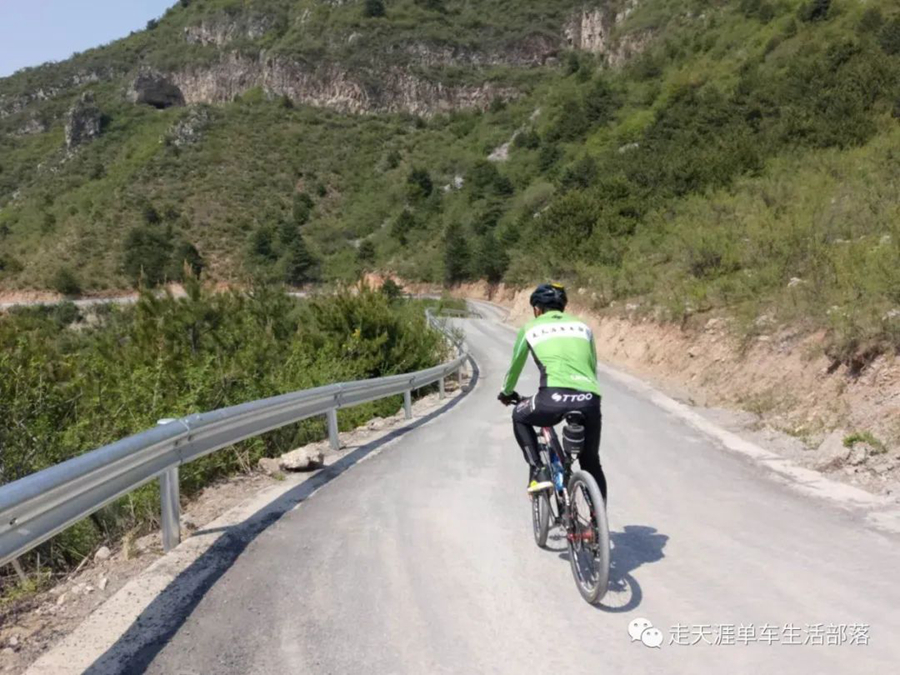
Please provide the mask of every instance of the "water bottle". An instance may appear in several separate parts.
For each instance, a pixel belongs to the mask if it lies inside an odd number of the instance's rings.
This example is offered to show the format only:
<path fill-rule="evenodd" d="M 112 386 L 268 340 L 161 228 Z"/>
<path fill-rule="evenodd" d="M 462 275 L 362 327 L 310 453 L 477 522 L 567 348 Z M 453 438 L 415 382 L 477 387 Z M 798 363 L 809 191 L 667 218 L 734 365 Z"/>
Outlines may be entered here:
<path fill-rule="evenodd" d="M 554 451 L 551 458 L 551 463 L 553 478 L 555 489 L 560 493 L 563 489 L 563 467 Z"/>

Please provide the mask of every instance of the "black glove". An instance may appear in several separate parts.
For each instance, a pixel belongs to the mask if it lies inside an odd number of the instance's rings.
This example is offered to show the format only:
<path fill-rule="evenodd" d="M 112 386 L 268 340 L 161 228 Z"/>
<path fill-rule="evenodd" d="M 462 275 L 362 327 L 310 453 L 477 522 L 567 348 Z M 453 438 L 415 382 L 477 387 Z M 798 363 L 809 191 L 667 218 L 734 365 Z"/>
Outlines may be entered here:
<path fill-rule="evenodd" d="M 500 392 L 497 398 L 502 403 L 507 406 L 513 404 L 517 404 L 521 399 L 520 395 L 515 391 L 508 394 L 503 393 L 505 392 Z"/>

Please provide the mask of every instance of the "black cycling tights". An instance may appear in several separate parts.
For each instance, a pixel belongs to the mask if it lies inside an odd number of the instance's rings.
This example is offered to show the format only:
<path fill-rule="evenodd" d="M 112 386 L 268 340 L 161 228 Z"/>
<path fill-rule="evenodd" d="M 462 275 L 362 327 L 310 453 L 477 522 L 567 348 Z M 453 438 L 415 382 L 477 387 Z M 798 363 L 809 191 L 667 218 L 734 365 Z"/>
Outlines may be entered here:
<path fill-rule="evenodd" d="M 562 388 L 541 388 L 535 396 L 522 400 L 515 408 L 512 415 L 515 435 L 527 462 L 533 466 L 538 465 L 536 427 L 554 426 L 562 420 L 565 414 L 575 411 L 579 412 L 585 417 L 585 445 L 579 456 L 580 467 L 595 477 L 605 501 L 607 497 L 607 484 L 599 456 L 599 450 L 602 422 L 600 397 L 595 394 Z"/>

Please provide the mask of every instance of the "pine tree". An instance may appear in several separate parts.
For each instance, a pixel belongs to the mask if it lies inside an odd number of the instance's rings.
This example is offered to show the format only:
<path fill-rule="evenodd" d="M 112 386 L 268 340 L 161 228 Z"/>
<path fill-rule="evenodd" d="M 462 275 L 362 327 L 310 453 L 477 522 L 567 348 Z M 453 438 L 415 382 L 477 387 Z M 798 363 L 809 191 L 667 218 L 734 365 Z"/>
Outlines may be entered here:
<path fill-rule="evenodd" d="M 408 196 L 411 201 L 415 201 L 429 197 L 433 191 L 433 182 L 427 170 L 423 168 L 418 167 L 412 169 L 407 179 L 408 190 Z"/>
<path fill-rule="evenodd" d="M 407 242 L 407 236 L 410 231 L 416 227 L 416 222 L 414 217 L 409 210 L 404 210 L 397 218 L 391 226 L 391 234 L 400 244 L 405 246 Z"/>
<path fill-rule="evenodd" d="M 124 255 L 123 266 L 126 274 L 135 286 L 143 284 L 149 287 L 155 287 L 164 281 L 170 264 L 172 248 L 170 233 L 157 227 L 140 226 L 131 230 L 126 237 L 124 245 Z"/>
<path fill-rule="evenodd" d="M 294 221 L 296 225 L 301 226 L 305 224 L 309 221 L 312 209 L 314 205 L 311 197 L 305 193 L 295 193 L 293 199 L 292 212 Z"/>
<path fill-rule="evenodd" d="M 383 0 L 365 0 L 363 10 L 363 16 L 368 18 L 383 17 L 386 13 L 385 6 Z"/>
<path fill-rule="evenodd" d="M 444 238 L 444 256 L 445 270 L 444 275 L 445 283 L 452 284 L 461 282 L 469 277 L 470 259 L 470 251 L 459 223 L 451 223 L 447 228 Z"/>
<path fill-rule="evenodd" d="M 167 275 L 169 279 L 177 281 L 184 281 L 187 272 L 194 277 L 199 279 L 205 266 L 205 263 L 197 248 L 190 242 L 182 240 L 176 247 L 171 259 L 168 273 Z"/>
<path fill-rule="evenodd" d="M 896 17 L 883 27 L 879 34 L 879 42 L 882 48 L 887 54 L 894 55 L 900 54 L 900 17 Z"/>
<path fill-rule="evenodd" d="M 375 261 L 376 255 L 376 248 L 371 240 L 365 239 L 360 245 L 357 252 L 357 261 L 363 269 L 370 269 Z"/>
<path fill-rule="evenodd" d="M 284 279 L 286 283 L 295 286 L 300 286 L 310 282 L 316 280 L 316 261 L 303 240 L 302 236 L 298 236 L 288 247 L 285 259 L 285 270 Z"/>
<path fill-rule="evenodd" d="M 476 256 L 476 264 L 478 275 L 482 277 L 491 283 L 496 283 L 501 280 L 510 262 L 505 252 L 498 244 L 497 240 L 492 231 L 488 230 L 481 239 Z"/>
<path fill-rule="evenodd" d="M 271 263 L 277 260 L 277 253 L 275 249 L 274 234 L 271 228 L 263 225 L 252 233 L 250 241 L 250 254 L 256 263 L 262 264 Z"/>
<path fill-rule="evenodd" d="M 828 16 L 831 4 L 831 0 L 811 0 L 799 9 L 800 17 L 803 21 L 810 22 L 825 20 Z"/>

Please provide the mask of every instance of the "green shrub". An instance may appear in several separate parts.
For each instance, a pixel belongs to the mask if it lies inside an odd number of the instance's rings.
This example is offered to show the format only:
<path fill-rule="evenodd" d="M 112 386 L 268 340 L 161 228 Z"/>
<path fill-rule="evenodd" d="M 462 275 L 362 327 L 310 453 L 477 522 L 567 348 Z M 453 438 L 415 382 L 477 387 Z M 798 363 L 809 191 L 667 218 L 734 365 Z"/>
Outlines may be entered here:
<path fill-rule="evenodd" d="M 55 273 L 51 281 L 51 287 L 63 296 L 76 296 L 81 294 L 82 288 L 76 276 L 72 270 L 67 267 L 61 267 Z"/>
<path fill-rule="evenodd" d="M 590 119 L 582 101 L 575 99 L 567 99 L 563 104 L 547 134 L 548 140 L 552 142 L 560 141 L 569 142 L 582 137 L 590 127 Z"/>
<path fill-rule="evenodd" d="M 883 26 L 879 34 L 879 42 L 883 50 L 890 55 L 896 55 L 900 54 L 900 17 L 896 17 Z"/>
<path fill-rule="evenodd" d="M 292 213 L 295 224 L 299 226 L 305 225 L 309 220 L 314 204 L 312 198 L 306 193 L 299 192 L 294 194 L 292 205 Z"/>
<path fill-rule="evenodd" d="M 135 287 L 143 285 L 149 288 L 157 286 L 166 280 L 166 274 L 171 268 L 171 257 L 173 244 L 171 231 L 151 226 L 140 226 L 131 230 L 125 238 L 124 249 L 123 267 L 126 275 Z"/>
<path fill-rule="evenodd" d="M 611 121 L 620 104 L 620 98 L 605 78 L 598 78 L 592 84 L 584 96 L 583 102 L 585 119 L 593 126 L 606 124 Z"/>
<path fill-rule="evenodd" d="M 495 163 L 485 159 L 480 159 L 473 164 L 466 177 L 466 184 L 471 200 L 475 200 L 494 195 L 507 196 L 511 194 L 513 190 L 510 180 L 499 172 Z"/>
<path fill-rule="evenodd" d="M 595 159 L 589 155 L 584 155 L 566 169 L 560 181 L 561 185 L 567 189 L 573 189 L 577 188 L 584 189 L 589 187 L 594 184 L 599 172 L 599 168 Z"/>
<path fill-rule="evenodd" d="M 406 245 L 408 234 L 417 227 L 416 219 L 410 210 L 404 209 L 400 214 L 393 222 L 391 226 L 391 235 L 402 245 Z"/>
<path fill-rule="evenodd" d="M 370 270 L 375 262 L 376 256 L 376 251 L 374 243 L 370 240 L 366 238 L 360 245 L 357 251 L 357 261 L 363 270 Z"/>
<path fill-rule="evenodd" d="M 492 284 L 501 281 L 509 265 L 509 259 L 503 248 L 499 246 L 496 238 L 491 230 L 487 230 L 481 237 L 475 253 L 475 276 L 486 280 Z"/>
<path fill-rule="evenodd" d="M 886 445 L 871 433 L 871 432 L 866 431 L 862 432 L 856 432 L 846 436 L 843 440 L 843 445 L 848 448 L 852 448 L 859 443 L 863 443 L 872 447 L 874 454 L 881 454 L 887 451 Z"/>
<path fill-rule="evenodd" d="M 537 149 L 540 145 L 541 141 L 539 134 L 533 130 L 526 130 L 516 135 L 513 141 L 513 148 Z"/>
<path fill-rule="evenodd" d="M 398 303 L 371 289 L 344 290 L 303 304 L 270 287 L 255 287 L 248 294 L 232 293 L 209 294 L 193 282 L 186 298 L 142 294 L 135 307 L 107 307 L 86 327 L 72 331 L 54 308 L 28 308 L 0 317 L 0 445 L 0 485 L 153 426 L 160 417 L 178 417 L 328 383 L 408 372 L 433 366 L 447 354 L 441 336 L 428 328 L 418 304 Z M 63 571 L 79 562 L 99 545 L 129 531 L 144 532 L 158 519 L 159 498 L 156 484 L 150 484 L 107 507 L 21 558 L 28 568 L 38 553 L 44 566 Z M 261 456 L 276 456 L 300 444 L 323 438 L 325 431 L 321 420 L 308 420 L 241 443 L 181 467 L 181 493 L 188 498 L 217 478 L 253 467 Z M 390 415 L 400 407 L 400 400 L 388 399 L 341 411 L 341 426 L 352 428 L 375 414 Z"/>
<path fill-rule="evenodd" d="M 187 241 L 180 241 L 175 247 L 171 259 L 167 275 L 168 279 L 175 281 L 184 281 L 191 276 L 199 280 L 205 267 L 205 262 L 196 247 L 191 243 Z"/>
<path fill-rule="evenodd" d="M 363 5 L 363 16 L 369 18 L 385 17 L 386 13 L 385 6 L 383 0 L 364 0 Z"/>
<path fill-rule="evenodd" d="M 12 275 L 22 271 L 24 267 L 17 259 L 8 254 L 4 254 L 0 253 L 0 279 L 5 274 Z"/>
<path fill-rule="evenodd" d="M 267 226 L 261 226 L 252 233 L 249 244 L 249 254 L 252 262 L 261 265 L 274 263 L 278 258 L 278 251 L 276 250 L 275 235 L 272 228 Z"/>
<path fill-rule="evenodd" d="M 810 0 L 806 4 L 802 5 L 799 10 L 799 18 L 804 21 L 808 22 L 823 21 L 828 17 L 831 7 L 831 0 Z"/>
<path fill-rule="evenodd" d="M 433 183 L 427 169 L 420 167 L 415 167 L 410 172 L 407 178 L 407 194 L 412 201 L 418 201 L 429 197 L 433 191 Z"/>
<path fill-rule="evenodd" d="M 387 278 L 382 285 L 380 290 L 382 294 L 392 302 L 400 299 L 403 295 L 403 288 L 391 278 Z"/>
<path fill-rule="evenodd" d="M 542 145 L 540 150 L 538 162 L 538 167 L 541 173 L 546 175 L 553 171 L 556 165 L 563 156 L 563 151 L 558 145 L 552 142 L 547 142 Z"/>
<path fill-rule="evenodd" d="M 861 15 L 858 25 L 858 30 L 863 33 L 870 34 L 875 34 L 881 29 L 884 24 L 884 17 L 879 7 L 867 7 Z"/>
<path fill-rule="evenodd" d="M 441 12 L 446 11 L 444 0 L 414 0 L 414 4 L 425 9 L 430 11 Z"/>

